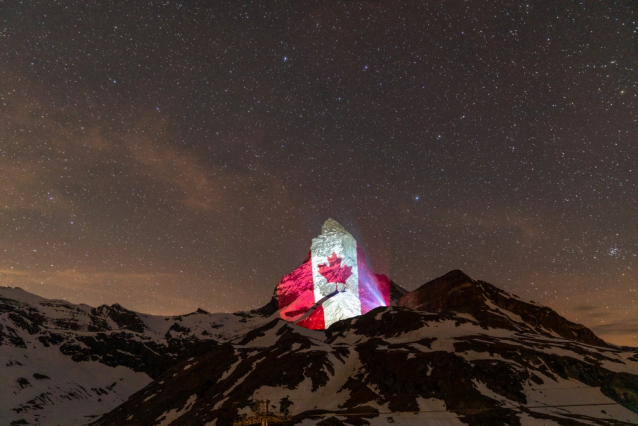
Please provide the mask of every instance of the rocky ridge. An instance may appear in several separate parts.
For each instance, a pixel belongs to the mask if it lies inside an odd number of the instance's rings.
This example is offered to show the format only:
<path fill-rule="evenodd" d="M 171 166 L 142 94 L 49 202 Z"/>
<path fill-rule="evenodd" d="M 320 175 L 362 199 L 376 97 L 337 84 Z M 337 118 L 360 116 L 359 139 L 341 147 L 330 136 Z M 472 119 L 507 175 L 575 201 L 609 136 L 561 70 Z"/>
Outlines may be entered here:
<path fill-rule="evenodd" d="M 504 328 L 516 331 L 534 332 L 543 335 L 550 335 L 598 346 L 611 347 L 586 327 L 567 320 L 550 308 L 531 302 L 525 302 L 517 296 L 508 293 L 487 282 L 474 280 L 459 270 L 454 270 L 442 276 L 425 284 L 416 290 L 403 296 L 397 301 L 397 305 L 427 312 L 454 312 L 471 314 L 483 325 L 487 327 Z"/>

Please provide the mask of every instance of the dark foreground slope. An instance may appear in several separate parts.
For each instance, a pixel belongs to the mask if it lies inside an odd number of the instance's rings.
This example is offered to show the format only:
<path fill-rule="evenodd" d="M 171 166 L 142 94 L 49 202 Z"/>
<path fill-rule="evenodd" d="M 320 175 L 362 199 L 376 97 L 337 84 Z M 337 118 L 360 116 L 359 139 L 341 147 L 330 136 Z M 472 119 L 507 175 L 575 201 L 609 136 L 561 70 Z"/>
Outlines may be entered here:
<path fill-rule="evenodd" d="M 293 418 L 288 424 L 355 425 L 407 424 L 470 425 L 626 425 L 638 423 L 638 355 L 597 341 L 567 320 L 554 318 L 552 311 L 534 304 L 520 305 L 517 298 L 484 283 L 476 282 L 455 272 L 443 280 L 452 286 L 439 292 L 446 300 L 434 313 L 403 307 L 379 308 L 363 316 L 338 322 L 325 331 L 311 331 L 277 319 L 233 341 L 222 344 L 207 354 L 190 359 L 172 368 L 120 406 L 97 421 L 94 425 L 167 425 L 218 426 L 230 424 L 236 415 L 250 413 L 250 406 L 255 400 L 269 399 L 273 409 L 288 412 Z M 461 290 L 449 291 L 467 283 L 469 306 L 452 297 Z M 414 298 L 404 297 L 404 304 L 424 300 L 422 294 Z M 563 329 L 577 332 L 560 336 Z M 550 328 L 544 317 L 556 324 Z M 524 315 L 536 318 L 527 322 Z"/>

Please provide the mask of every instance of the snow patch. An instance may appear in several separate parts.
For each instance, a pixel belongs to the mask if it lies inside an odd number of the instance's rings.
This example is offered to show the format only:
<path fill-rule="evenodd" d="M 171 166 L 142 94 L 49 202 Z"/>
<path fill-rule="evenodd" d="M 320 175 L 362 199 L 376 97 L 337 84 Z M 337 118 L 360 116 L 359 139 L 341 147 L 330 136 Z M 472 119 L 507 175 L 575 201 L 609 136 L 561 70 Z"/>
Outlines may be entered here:
<path fill-rule="evenodd" d="M 561 408 L 557 407 L 539 408 L 531 409 L 537 412 L 561 416 L 565 414 L 575 414 L 589 416 L 594 418 L 613 419 L 627 422 L 631 424 L 638 424 L 638 414 L 633 412 L 618 404 L 600 392 L 600 388 L 587 386 L 583 383 L 574 379 L 566 380 L 559 378 L 558 382 L 547 381 L 543 384 L 526 385 L 524 390 L 528 401 L 527 405 L 533 407 L 559 405 L 606 404 L 610 405 L 574 406 Z M 605 411 L 606 415 L 600 412 Z"/>
<path fill-rule="evenodd" d="M 394 424 L 404 426 L 422 426 L 426 425 L 447 426 L 467 426 L 465 423 L 461 422 L 456 414 L 449 412 L 412 413 L 404 413 L 399 412 L 395 413 L 385 413 L 377 417 L 365 420 L 369 421 L 371 426 L 386 426 L 389 424 Z"/>
<path fill-rule="evenodd" d="M 215 410 L 221 407 L 224 402 L 228 400 L 228 397 L 226 397 L 219 401 L 214 405 L 213 410 Z"/>
<path fill-rule="evenodd" d="M 445 411 L 447 410 L 445 402 L 441 400 L 433 398 L 428 399 L 421 397 L 417 397 L 416 401 L 418 405 L 421 412 L 436 411 Z"/>
<path fill-rule="evenodd" d="M 475 387 L 479 392 L 485 396 L 501 403 L 501 406 L 508 407 L 508 408 L 515 407 L 515 403 L 507 398 L 494 392 L 488 388 L 485 384 L 476 379 L 471 379 Z"/>

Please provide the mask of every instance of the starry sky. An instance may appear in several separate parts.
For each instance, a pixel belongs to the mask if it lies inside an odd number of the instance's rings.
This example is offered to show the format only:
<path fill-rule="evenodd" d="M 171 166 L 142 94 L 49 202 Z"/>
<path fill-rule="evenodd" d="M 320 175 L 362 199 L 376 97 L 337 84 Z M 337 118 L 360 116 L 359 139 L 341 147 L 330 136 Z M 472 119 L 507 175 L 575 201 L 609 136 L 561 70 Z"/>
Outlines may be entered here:
<path fill-rule="evenodd" d="M 634 1 L 413 1 L 187 2 L 169 1 L 8 1 L 4 2 L 0 20 L 0 285 L 17 286 L 42 296 L 92 305 L 119 303 L 130 309 L 155 314 L 183 314 L 199 307 L 212 312 L 257 308 L 268 301 L 278 281 L 302 262 L 323 222 L 331 216 L 345 226 L 365 249 L 373 268 L 410 290 L 453 269 L 548 306 L 613 343 L 638 346 L 638 32 L 638 4 Z"/>

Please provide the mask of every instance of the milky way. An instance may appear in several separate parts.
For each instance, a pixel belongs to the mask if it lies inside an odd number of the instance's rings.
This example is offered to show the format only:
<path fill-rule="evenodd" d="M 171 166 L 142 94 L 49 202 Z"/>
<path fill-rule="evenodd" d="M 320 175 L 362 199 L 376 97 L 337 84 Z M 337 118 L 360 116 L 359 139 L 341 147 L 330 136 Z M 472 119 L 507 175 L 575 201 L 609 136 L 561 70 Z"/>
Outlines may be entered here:
<path fill-rule="evenodd" d="M 74 2 L 4 2 L 0 20 L 0 285 L 18 286 L 42 296 L 96 305 L 117 302 L 133 310 L 161 314 L 187 313 L 198 307 L 211 311 L 250 309 L 266 304 L 278 280 L 301 263 L 328 216 L 338 220 L 358 239 L 376 269 L 410 290 L 455 268 L 523 297 L 552 307 L 569 319 L 585 324 L 610 342 L 638 346 L 638 201 L 638 105 L 638 4 L 629 0 L 614 2 L 354 2 Z"/>

